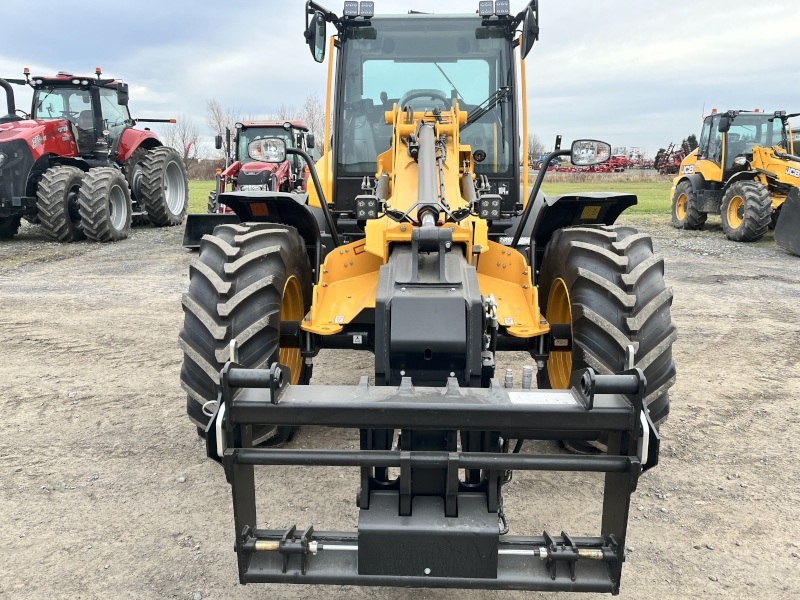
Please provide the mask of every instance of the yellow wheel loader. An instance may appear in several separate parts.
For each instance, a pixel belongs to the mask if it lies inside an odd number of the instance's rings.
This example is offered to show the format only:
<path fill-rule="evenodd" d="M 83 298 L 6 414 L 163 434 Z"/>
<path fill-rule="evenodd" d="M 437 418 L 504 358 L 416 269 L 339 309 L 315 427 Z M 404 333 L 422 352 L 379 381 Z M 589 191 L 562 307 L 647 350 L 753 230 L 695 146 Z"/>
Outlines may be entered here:
<path fill-rule="evenodd" d="M 683 160 L 672 189 L 672 224 L 678 229 L 702 229 L 709 214 L 720 214 L 724 232 L 731 241 L 752 242 L 760 240 L 768 230 L 775 229 L 784 213 L 790 226 L 783 225 L 775 232 L 778 244 L 797 253 L 800 248 L 800 229 L 796 226 L 800 216 L 800 205 L 791 199 L 800 187 L 800 158 L 796 157 L 788 119 L 799 115 L 778 111 L 771 114 L 756 110 L 716 112 L 705 118 L 698 148 Z"/>
<path fill-rule="evenodd" d="M 240 582 L 619 593 L 630 501 L 641 474 L 659 464 L 659 424 L 669 413 L 669 387 L 674 383 L 672 297 L 649 237 L 614 221 L 637 197 L 625 194 L 589 193 L 546 198 L 539 192 L 546 169 L 531 187 L 527 179 L 525 60 L 539 34 L 537 0 L 532 0 L 520 14 L 511 15 L 508 2 L 480 2 L 473 14 L 375 16 L 373 2 L 346 2 L 341 17 L 311 1 L 306 4 L 306 40 L 317 63 L 328 57 L 327 150 L 315 167 L 302 149 L 287 148 L 281 139 L 258 139 L 251 155 L 279 164 L 295 153 L 310 164 L 313 188 L 306 198 L 272 191 L 225 192 L 217 199 L 238 214 L 241 223 L 219 225 L 201 240 L 199 255 L 191 263 L 180 342 L 185 354 L 181 375 L 189 415 L 206 441 L 207 456 L 221 463 L 233 494 L 234 541 Z M 291 466 L 298 480 L 307 465 L 357 469 L 361 483 L 355 491 L 358 531 L 318 531 L 311 523 L 278 531 L 257 526 L 255 467 Z M 603 511 L 598 532 L 578 537 L 564 530 L 511 531 L 514 519 L 504 510 L 504 490 L 515 471 L 603 472 L 605 492 L 585 499 Z M 374 376 L 352 386 L 333 386 L 310 376 L 319 350 L 360 350 L 374 354 Z M 322 426 L 358 431 L 357 450 L 286 447 L 297 427 Z M 569 156 L 575 165 L 587 166 L 609 160 L 610 145 L 594 140 L 579 140 L 546 158 Z M 521 452 L 525 440 L 564 440 L 587 449 L 583 454 Z M 495 373 L 498 351 L 528 351 L 532 362 L 519 373 Z M 287 499 L 309 491 L 304 484 L 282 491 Z"/>

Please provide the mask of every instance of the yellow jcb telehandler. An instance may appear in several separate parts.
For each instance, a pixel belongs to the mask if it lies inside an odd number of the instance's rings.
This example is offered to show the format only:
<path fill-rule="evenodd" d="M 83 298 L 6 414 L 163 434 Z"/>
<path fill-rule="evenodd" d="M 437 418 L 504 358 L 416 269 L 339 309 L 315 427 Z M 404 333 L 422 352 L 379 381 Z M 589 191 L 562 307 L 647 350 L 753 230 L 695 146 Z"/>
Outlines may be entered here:
<path fill-rule="evenodd" d="M 280 138 L 255 140 L 253 155 L 278 164 L 294 153 L 309 162 L 313 188 L 307 197 L 270 191 L 225 192 L 217 199 L 239 215 L 239 224 L 222 224 L 201 240 L 199 256 L 192 261 L 180 340 L 185 356 L 181 375 L 190 417 L 205 438 L 207 455 L 222 463 L 233 493 L 234 539 L 240 582 L 619 593 L 631 496 L 642 473 L 658 464 L 658 423 L 669 414 L 669 389 L 676 377 L 671 348 L 677 334 L 669 312 L 673 293 L 664 285 L 664 262 L 654 255 L 651 238 L 614 221 L 638 199 L 628 194 L 590 193 L 545 198 L 539 191 L 547 169 L 542 169 L 531 190 L 527 178 L 525 59 L 538 37 L 538 3 L 532 0 L 518 16 L 510 14 L 509 1 L 479 2 L 472 14 L 374 16 L 374 2 L 346 2 L 342 16 L 308 1 L 305 34 L 315 61 L 330 59 L 324 159 L 315 167 L 302 149 L 288 148 Z M 303 529 L 269 530 L 258 526 L 254 466 L 293 466 L 292 478 L 301 479 L 305 466 L 349 467 L 359 471 L 357 531 L 318 531 L 309 523 Z M 584 498 L 603 510 L 598 535 L 581 537 L 544 531 L 511 533 L 502 493 L 515 471 L 572 471 L 604 473 L 605 491 Z M 320 349 L 373 352 L 375 377 L 351 386 L 326 385 L 310 372 Z M 359 449 L 341 450 L 284 447 L 297 427 L 306 426 L 359 430 Z M 546 157 L 570 156 L 575 165 L 593 165 L 610 159 L 610 145 L 594 140 L 580 140 Z M 593 454 L 519 452 L 528 438 L 590 443 Z M 528 351 L 533 362 L 518 378 L 494 376 L 497 351 Z M 303 497 L 316 523 L 308 483 L 281 491 L 287 499 Z M 330 40 L 325 31 L 330 23 L 338 31 Z"/>
<path fill-rule="evenodd" d="M 719 113 L 715 111 L 705 118 L 698 148 L 686 157 L 682 162 L 672 190 L 672 223 L 678 229 L 702 229 L 709 214 L 720 214 L 724 232 L 731 241 L 751 242 L 760 240 L 769 229 L 776 229 L 776 243 L 791 251 L 800 253 L 800 159 L 796 154 L 788 119 L 799 115 L 778 111 L 770 114 L 760 111 L 730 111 Z"/>

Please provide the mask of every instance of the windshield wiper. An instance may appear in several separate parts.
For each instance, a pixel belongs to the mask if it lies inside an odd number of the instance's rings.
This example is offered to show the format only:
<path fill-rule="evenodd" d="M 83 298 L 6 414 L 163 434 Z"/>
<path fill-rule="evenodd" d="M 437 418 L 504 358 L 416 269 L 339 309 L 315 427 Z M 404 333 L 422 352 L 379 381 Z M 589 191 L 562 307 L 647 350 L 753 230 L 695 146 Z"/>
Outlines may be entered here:
<path fill-rule="evenodd" d="M 435 62 L 433 63 L 442 74 L 456 92 L 459 97 L 466 103 L 466 101 L 463 96 L 455 85 L 440 66 L 438 63 Z"/>
<path fill-rule="evenodd" d="M 475 110 L 471 112 L 465 124 L 460 128 L 463 129 L 476 122 L 501 102 L 503 102 L 510 98 L 511 92 L 510 87 L 502 87 L 491 96 L 481 103 Z"/>

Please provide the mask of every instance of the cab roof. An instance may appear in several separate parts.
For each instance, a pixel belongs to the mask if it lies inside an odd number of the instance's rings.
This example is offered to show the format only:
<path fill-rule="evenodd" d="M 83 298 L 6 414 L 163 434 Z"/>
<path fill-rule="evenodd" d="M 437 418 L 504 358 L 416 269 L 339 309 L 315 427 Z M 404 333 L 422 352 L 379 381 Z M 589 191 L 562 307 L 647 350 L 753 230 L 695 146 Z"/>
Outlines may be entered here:
<path fill-rule="evenodd" d="M 290 124 L 291 128 L 299 130 L 303 132 L 308 132 L 309 130 L 308 126 L 304 121 L 298 120 L 291 120 L 287 121 L 281 120 L 244 120 L 239 122 L 242 125 L 247 128 L 254 127 L 279 127 L 283 128 L 286 123 Z"/>

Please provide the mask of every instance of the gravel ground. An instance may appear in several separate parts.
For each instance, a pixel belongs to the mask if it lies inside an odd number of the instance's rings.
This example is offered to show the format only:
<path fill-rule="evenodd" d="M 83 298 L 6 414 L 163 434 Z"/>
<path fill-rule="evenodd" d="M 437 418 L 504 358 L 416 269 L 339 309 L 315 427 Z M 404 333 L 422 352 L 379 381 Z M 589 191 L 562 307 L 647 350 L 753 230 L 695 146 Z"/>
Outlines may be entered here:
<path fill-rule="evenodd" d="M 181 306 L 191 255 L 180 247 L 181 229 L 136 229 L 130 239 L 113 245 L 49 243 L 38 228 L 26 224 L 18 238 L 0 244 L 0 371 L 4 385 L 0 431 L 0 598 L 9 598 L 331 598 L 517 598 L 519 593 L 237 585 L 230 492 L 220 467 L 204 458 L 204 449 L 185 413 L 185 397 L 179 386 Z M 800 260 L 767 243 L 740 246 L 724 240 L 718 222 L 705 232 L 676 232 L 665 217 L 630 217 L 625 221 L 653 234 L 657 251 L 666 257 L 668 284 L 674 288 L 673 316 L 681 334 L 674 350 L 678 371 L 670 418 L 664 427 L 661 466 L 643 477 L 633 499 L 622 598 L 750 597 L 789 598 L 800 596 L 800 422 L 797 415 L 800 384 Z M 351 529 L 356 524 L 355 469 L 257 470 L 261 525 Z M 598 532 L 602 481 L 596 475 L 518 473 L 505 493 L 512 533 L 539 533 L 544 528 L 579 535 Z M 329 351 L 318 358 L 313 383 L 353 384 L 371 371 L 371 356 Z M 291 445 L 348 448 L 357 444 L 357 433 L 304 428 Z M 501 354 L 499 368 L 520 367 L 531 359 Z M 544 442 L 537 449 L 559 452 Z"/>

